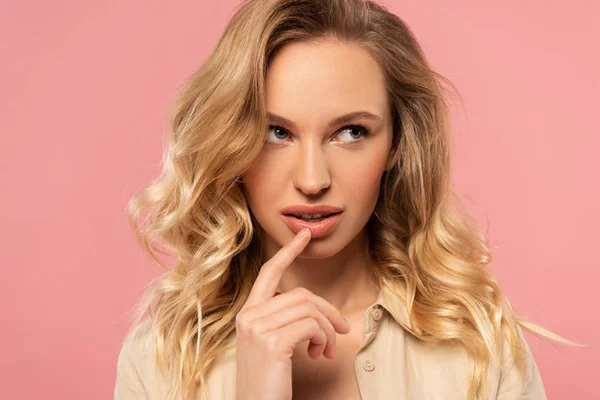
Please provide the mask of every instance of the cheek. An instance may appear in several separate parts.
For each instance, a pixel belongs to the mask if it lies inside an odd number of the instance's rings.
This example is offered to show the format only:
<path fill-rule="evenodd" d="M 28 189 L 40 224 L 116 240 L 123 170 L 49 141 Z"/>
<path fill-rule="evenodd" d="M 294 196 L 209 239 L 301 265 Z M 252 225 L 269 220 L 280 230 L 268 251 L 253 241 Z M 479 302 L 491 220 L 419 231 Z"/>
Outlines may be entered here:
<path fill-rule="evenodd" d="M 345 193 L 345 198 L 349 200 L 354 199 L 357 203 L 359 202 L 363 205 L 373 202 L 377 197 L 379 193 L 379 186 L 385 165 L 380 165 L 379 159 L 368 159 L 357 160 L 344 166 L 344 170 L 337 174 L 337 180 L 344 189 Z"/>
<path fill-rule="evenodd" d="M 244 189 L 245 189 L 250 206 L 255 209 L 265 203 L 265 199 L 273 199 L 276 193 L 281 193 L 282 183 L 281 181 L 282 177 L 281 171 L 276 170 L 277 163 L 272 159 L 263 157 L 254 161 L 252 165 L 242 176 Z"/>
<path fill-rule="evenodd" d="M 337 187 L 334 197 L 343 196 L 339 201 L 344 201 L 354 199 L 365 206 L 375 201 L 379 193 L 380 180 L 384 170 L 387 159 L 387 155 L 384 144 L 377 143 L 370 148 L 360 152 L 341 151 L 330 155 L 329 166 L 333 185 Z M 290 155 L 283 152 L 272 154 L 262 154 L 242 176 L 250 205 L 255 209 L 264 204 L 268 204 L 281 197 L 282 189 L 289 186 L 289 182 L 285 181 L 291 178 L 288 172 L 293 168 L 290 164 Z"/>
<path fill-rule="evenodd" d="M 387 155 L 385 143 L 373 143 L 372 147 L 360 153 L 351 154 L 349 158 L 338 164 L 340 168 L 336 173 L 337 180 L 343 180 L 345 189 L 355 195 L 355 198 L 369 198 L 372 196 L 378 196 L 380 183 L 387 161 Z"/>

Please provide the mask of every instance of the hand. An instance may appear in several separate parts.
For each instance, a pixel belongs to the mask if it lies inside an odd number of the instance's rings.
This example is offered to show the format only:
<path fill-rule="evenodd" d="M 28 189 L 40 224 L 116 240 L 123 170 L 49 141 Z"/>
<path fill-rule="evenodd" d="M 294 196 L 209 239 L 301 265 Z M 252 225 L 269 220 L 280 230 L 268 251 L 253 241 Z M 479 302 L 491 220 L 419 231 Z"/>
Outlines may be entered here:
<path fill-rule="evenodd" d="M 292 396 L 292 363 L 291 358 L 298 343 L 309 340 L 308 355 L 315 360 L 322 354 L 329 359 L 334 359 L 336 350 L 336 333 L 346 334 L 351 330 L 339 311 L 327 301 L 304 288 L 300 287 L 276 296 L 276 291 L 284 271 L 304 249 L 310 240 L 310 231 L 306 229 L 297 234 L 295 238 L 284 246 L 269 260 L 262 267 L 246 302 L 236 317 L 236 333 L 237 363 L 236 396 L 237 400 L 290 400 Z M 302 236 L 303 232 L 309 234 Z"/>

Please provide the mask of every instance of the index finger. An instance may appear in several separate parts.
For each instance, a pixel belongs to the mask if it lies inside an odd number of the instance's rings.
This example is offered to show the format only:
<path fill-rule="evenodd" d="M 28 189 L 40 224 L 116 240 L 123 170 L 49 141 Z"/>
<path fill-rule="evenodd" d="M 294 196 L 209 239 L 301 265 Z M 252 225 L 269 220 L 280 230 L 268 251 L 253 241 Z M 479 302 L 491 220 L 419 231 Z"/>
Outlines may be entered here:
<path fill-rule="evenodd" d="M 302 251 L 310 241 L 311 233 L 309 229 L 305 228 L 296 235 L 293 240 L 284 245 L 277 253 L 262 266 L 247 300 L 244 307 L 249 307 L 263 302 L 273 297 L 279 284 L 282 275 L 285 270 Z"/>

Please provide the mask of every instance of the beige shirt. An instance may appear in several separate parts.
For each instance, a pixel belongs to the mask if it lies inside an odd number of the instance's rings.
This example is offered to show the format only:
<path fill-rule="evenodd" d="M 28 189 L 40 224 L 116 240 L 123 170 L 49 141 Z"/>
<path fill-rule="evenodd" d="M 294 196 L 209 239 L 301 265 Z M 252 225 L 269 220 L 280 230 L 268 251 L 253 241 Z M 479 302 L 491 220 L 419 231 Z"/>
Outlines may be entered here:
<path fill-rule="evenodd" d="M 384 399 L 421 400 L 462 400 L 467 398 L 469 365 L 467 353 L 462 346 L 445 343 L 427 343 L 414 337 L 402 326 L 408 326 L 408 316 L 403 303 L 384 286 L 375 303 L 368 307 L 364 315 L 365 341 L 354 357 L 354 369 L 362 400 Z M 151 323 L 149 318 L 138 325 L 125 339 L 118 357 L 114 400 L 146 399 L 151 400 L 166 399 L 167 386 L 155 367 L 150 331 Z M 547 399 L 539 371 L 527 345 L 528 357 L 527 368 L 529 379 L 522 380 L 506 345 L 503 357 L 503 369 L 491 367 L 488 380 L 487 399 Z M 206 388 L 209 399 L 235 400 L 236 388 L 236 356 L 234 347 L 220 358 L 208 375 L 208 384 Z M 394 307 L 400 319 L 394 319 L 388 311 Z"/>

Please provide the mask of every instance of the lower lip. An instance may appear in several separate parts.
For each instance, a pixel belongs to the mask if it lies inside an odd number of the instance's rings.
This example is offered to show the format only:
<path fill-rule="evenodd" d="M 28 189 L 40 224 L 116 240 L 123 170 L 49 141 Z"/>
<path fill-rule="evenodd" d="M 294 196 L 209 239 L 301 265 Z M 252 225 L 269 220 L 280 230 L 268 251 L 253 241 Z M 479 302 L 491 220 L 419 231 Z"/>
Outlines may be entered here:
<path fill-rule="evenodd" d="M 329 233 L 335 226 L 340 217 L 341 213 L 333 214 L 322 220 L 317 222 L 308 222 L 293 216 L 283 215 L 286 223 L 291 230 L 297 233 L 305 228 L 309 228 L 311 232 L 311 238 L 316 238 L 321 237 Z"/>

